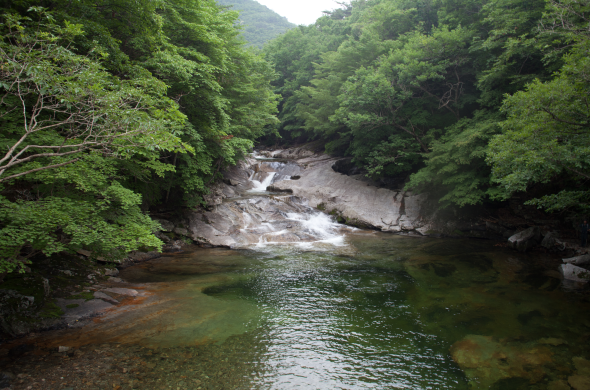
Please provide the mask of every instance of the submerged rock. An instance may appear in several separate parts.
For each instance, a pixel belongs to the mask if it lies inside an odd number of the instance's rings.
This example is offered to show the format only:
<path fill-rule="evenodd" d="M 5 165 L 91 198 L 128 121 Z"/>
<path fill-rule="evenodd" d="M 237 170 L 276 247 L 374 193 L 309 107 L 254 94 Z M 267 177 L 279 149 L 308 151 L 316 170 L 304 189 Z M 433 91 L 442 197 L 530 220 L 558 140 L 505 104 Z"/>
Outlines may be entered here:
<path fill-rule="evenodd" d="M 450 352 L 453 359 L 465 373 L 475 388 L 488 388 L 497 381 L 507 378 L 524 378 L 533 383 L 540 381 L 545 375 L 545 371 L 542 366 L 552 362 L 551 351 L 545 346 L 529 347 L 522 345 L 509 345 L 494 341 L 491 337 L 476 335 L 469 335 L 452 345 Z"/>
<path fill-rule="evenodd" d="M 568 382 L 571 387 L 575 390 L 590 390 L 590 378 L 589 376 L 581 375 L 573 375 L 568 378 Z"/>

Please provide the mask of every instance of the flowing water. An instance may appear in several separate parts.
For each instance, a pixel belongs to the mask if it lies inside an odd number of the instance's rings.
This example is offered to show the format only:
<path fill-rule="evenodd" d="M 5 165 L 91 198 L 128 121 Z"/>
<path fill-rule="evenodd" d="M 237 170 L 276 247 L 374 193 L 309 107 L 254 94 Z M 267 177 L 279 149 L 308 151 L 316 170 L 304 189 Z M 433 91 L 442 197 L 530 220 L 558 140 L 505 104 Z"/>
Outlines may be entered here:
<path fill-rule="evenodd" d="M 143 292 L 143 296 L 82 328 L 50 333 L 42 337 L 47 346 L 67 345 L 78 348 L 91 345 L 111 346 L 126 359 L 135 359 L 148 369 L 117 383 L 123 388 L 150 389 L 371 389 L 568 389 L 590 379 L 590 308 L 586 293 L 569 289 L 552 271 L 544 271 L 544 258 L 518 254 L 482 240 L 420 238 L 343 228 L 324 214 L 310 210 L 281 217 L 301 225 L 316 240 L 303 243 L 262 241 L 246 249 L 198 249 L 157 259 L 123 270 L 121 277 Z M 98 383 L 86 383 L 85 388 L 112 388 L 108 372 Z"/>

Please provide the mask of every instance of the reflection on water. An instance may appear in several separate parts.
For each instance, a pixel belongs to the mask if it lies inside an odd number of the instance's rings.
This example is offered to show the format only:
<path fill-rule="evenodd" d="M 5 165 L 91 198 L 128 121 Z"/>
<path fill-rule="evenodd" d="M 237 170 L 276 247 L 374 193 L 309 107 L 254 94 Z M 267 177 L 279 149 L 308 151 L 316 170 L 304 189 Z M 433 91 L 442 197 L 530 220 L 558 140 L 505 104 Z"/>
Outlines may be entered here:
<path fill-rule="evenodd" d="M 135 356 L 139 347 L 154 348 L 173 362 L 175 375 L 166 375 L 167 369 L 136 377 L 130 388 L 179 388 L 330 389 L 567 389 L 590 378 L 588 343 L 590 335 L 589 307 L 585 295 L 563 292 L 560 280 L 539 271 L 533 258 L 496 248 L 486 241 L 415 238 L 360 231 L 347 234 L 345 251 L 308 250 L 281 246 L 269 251 L 205 249 L 146 262 L 123 271 L 121 276 L 133 284 L 145 283 L 146 296 L 134 305 L 123 306 L 82 329 L 56 332 L 43 336 L 46 345 L 82 345 L 96 343 L 124 343 L 118 350 Z M 151 351 L 145 361 L 151 365 Z M 154 358 L 154 364 L 168 364 Z"/>

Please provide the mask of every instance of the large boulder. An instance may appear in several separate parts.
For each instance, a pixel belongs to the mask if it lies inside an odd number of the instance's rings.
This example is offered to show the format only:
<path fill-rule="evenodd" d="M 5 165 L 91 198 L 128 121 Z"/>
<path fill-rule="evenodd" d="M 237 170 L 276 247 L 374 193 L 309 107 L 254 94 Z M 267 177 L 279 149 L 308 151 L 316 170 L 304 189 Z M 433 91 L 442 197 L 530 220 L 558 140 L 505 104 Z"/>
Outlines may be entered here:
<path fill-rule="evenodd" d="M 393 191 L 388 189 L 376 187 L 362 175 L 350 176 L 336 172 L 332 167 L 335 163 L 335 159 L 326 155 L 317 157 L 298 160 L 299 165 L 305 166 L 298 180 L 286 180 L 274 182 L 272 189 L 278 191 L 291 192 L 295 195 L 307 199 L 310 205 L 331 214 L 336 215 L 352 225 L 394 232 L 409 231 L 414 231 L 426 225 L 424 208 L 426 201 L 426 195 L 417 195 L 404 191 Z"/>
<path fill-rule="evenodd" d="M 565 258 L 561 260 L 565 263 L 576 265 L 582 265 L 589 264 L 590 262 L 590 254 L 585 254 L 587 255 L 575 256 L 577 257 Z"/>
<path fill-rule="evenodd" d="M 562 264 L 560 267 L 560 271 L 563 275 L 565 279 L 574 281 L 579 282 L 587 282 L 590 278 L 590 271 L 572 264 Z"/>
<path fill-rule="evenodd" d="M 508 243 L 510 247 L 517 250 L 521 252 L 525 252 L 535 245 L 539 242 L 541 237 L 540 228 L 535 226 L 522 231 L 513 235 L 508 239 Z"/>

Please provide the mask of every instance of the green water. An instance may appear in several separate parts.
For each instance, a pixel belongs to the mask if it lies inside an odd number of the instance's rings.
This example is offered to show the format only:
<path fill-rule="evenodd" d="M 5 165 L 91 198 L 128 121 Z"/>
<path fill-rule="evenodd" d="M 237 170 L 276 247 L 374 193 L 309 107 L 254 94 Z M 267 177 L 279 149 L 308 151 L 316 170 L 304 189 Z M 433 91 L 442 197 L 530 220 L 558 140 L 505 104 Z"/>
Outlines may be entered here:
<path fill-rule="evenodd" d="M 104 339 L 165 349 L 168 354 L 191 354 L 196 357 L 175 364 L 176 375 L 159 383 L 175 385 L 178 375 L 198 375 L 205 388 L 304 389 L 566 389 L 568 378 L 590 375 L 589 351 L 590 321 L 588 298 L 584 292 L 566 289 L 554 273 L 544 269 L 544 258 L 525 256 L 497 247 L 488 241 L 415 238 L 376 233 L 359 232 L 347 235 L 346 246 L 303 251 L 295 248 L 269 247 L 259 250 L 202 250 L 153 261 L 125 270 L 121 276 L 134 283 L 148 283 L 166 298 L 167 312 L 137 326 L 138 318 L 127 320 L 135 325 L 112 322 Z M 101 334 L 100 326 L 86 331 Z M 125 330 L 115 337 L 118 327 Z"/>

